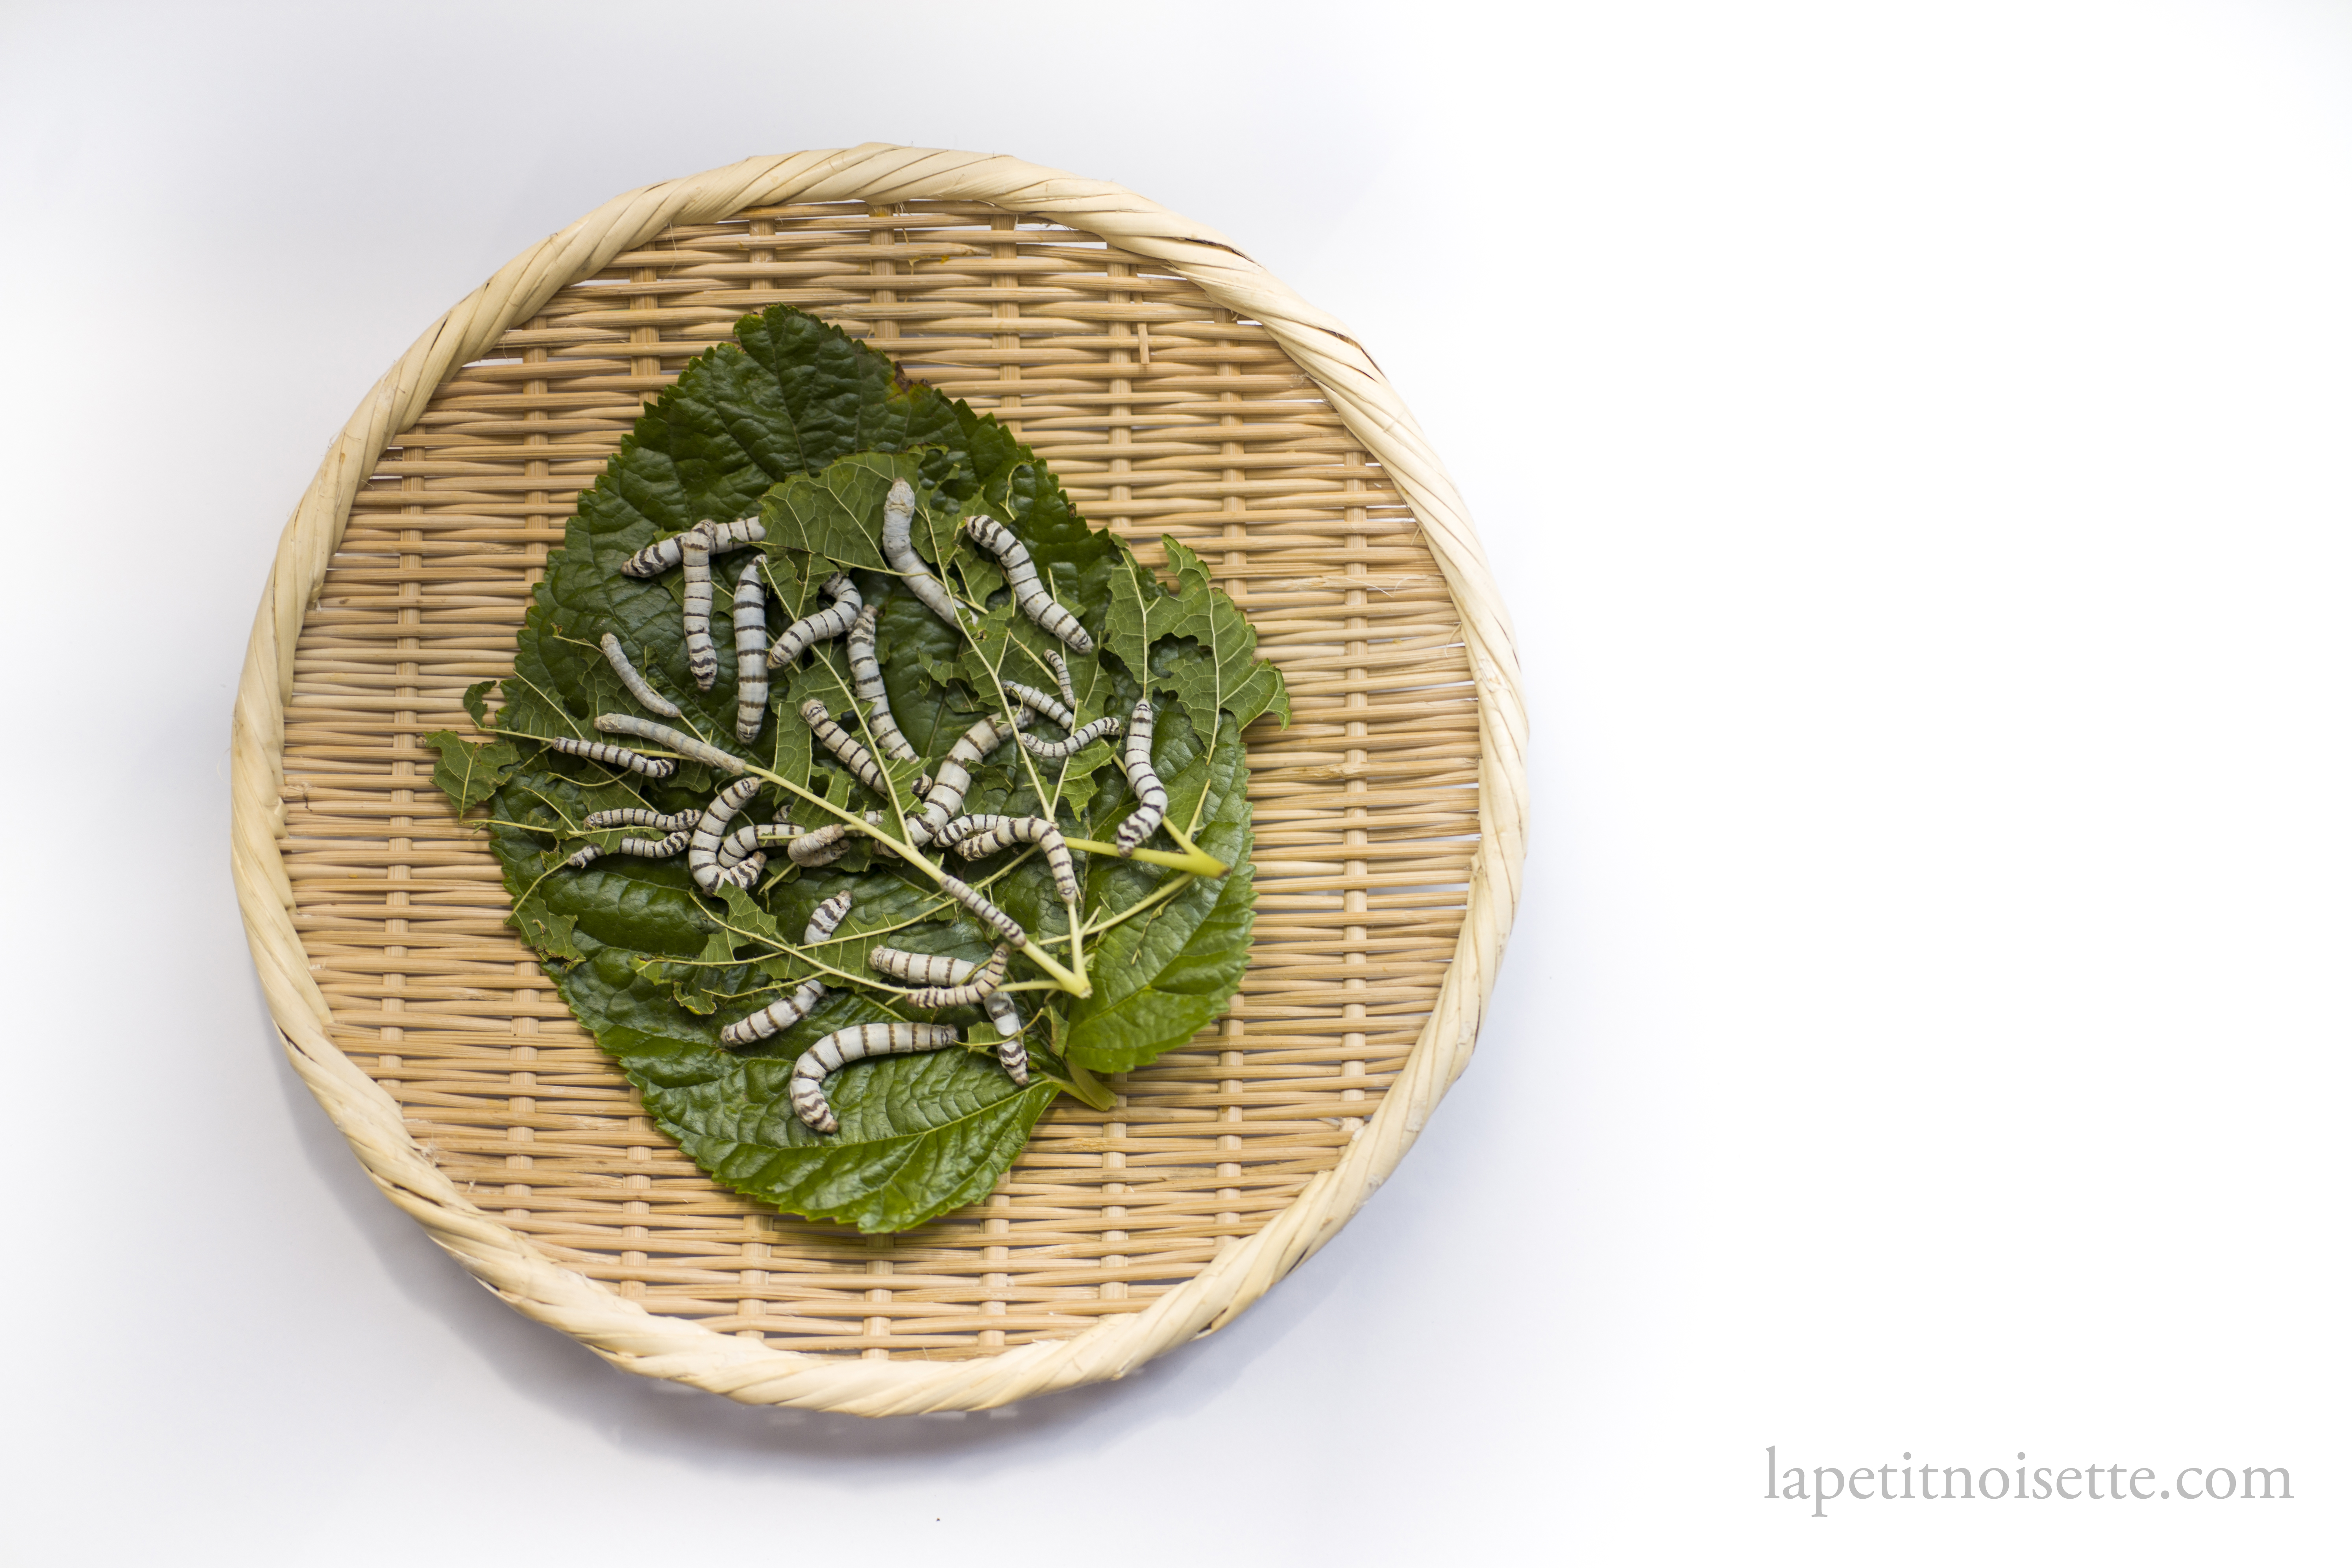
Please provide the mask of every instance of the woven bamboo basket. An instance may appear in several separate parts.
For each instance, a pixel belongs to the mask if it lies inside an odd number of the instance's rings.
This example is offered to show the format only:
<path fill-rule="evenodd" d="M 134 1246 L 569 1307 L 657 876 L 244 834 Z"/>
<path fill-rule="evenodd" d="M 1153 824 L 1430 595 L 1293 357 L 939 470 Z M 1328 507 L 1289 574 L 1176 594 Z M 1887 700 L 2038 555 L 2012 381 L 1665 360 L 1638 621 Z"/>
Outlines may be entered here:
<path fill-rule="evenodd" d="M 1120 1373 L 1230 1320 L 1329 1238 L 1395 1166 L 1468 1058 L 1517 900 L 1526 816 L 1523 702 L 1507 617 L 1454 486 L 1368 353 L 1223 237 L 1119 187 L 998 156 L 873 145 L 752 160 L 624 195 L 520 255 L 425 332 L 352 416 L 285 530 L 253 632 L 234 718 L 233 862 L 249 941 L 289 1057 L 384 1194 L 500 1297 L 624 1368 L 753 1402 L 879 1415 L 987 1407 Z M 1233 1013 L 1189 1047 L 1123 1079 L 1111 1113 L 1060 1101 L 988 1200 L 905 1235 L 872 1238 L 768 1211 L 710 1183 L 651 1125 L 625 1079 L 571 1017 L 511 929 L 495 861 L 432 785 L 425 732 L 464 726 L 462 688 L 506 673 L 526 601 L 572 508 L 648 399 L 746 312 L 782 301 L 813 311 L 891 355 L 908 374 L 995 414 L 1053 464 L 1080 508 L 1157 563 L 1163 532 L 1193 545 L 1250 616 L 1295 695 L 1295 722 L 1248 733 L 1260 892 L 1252 963 Z"/>

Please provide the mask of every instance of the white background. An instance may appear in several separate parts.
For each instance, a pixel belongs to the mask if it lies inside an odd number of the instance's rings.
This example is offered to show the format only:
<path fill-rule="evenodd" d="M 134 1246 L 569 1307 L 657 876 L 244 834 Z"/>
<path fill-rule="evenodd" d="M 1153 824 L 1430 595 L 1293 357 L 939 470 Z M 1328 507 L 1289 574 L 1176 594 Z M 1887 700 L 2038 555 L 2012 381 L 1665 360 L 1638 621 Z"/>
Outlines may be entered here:
<path fill-rule="evenodd" d="M 2337 1561 L 2347 1540 L 2346 1164 L 2352 400 L 2352 7 L 2278 0 L 1339 5 L 71 5 L 0 6 L 0 286 L 11 825 L 1 1550 L 20 1563 L 415 1563 L 510 1560 L 1038 1563 L 2295 1563 Z M 1452 465 L 1517 613 L 1533 710 L 1536 822 L 1525 905 L 1478 1058 L 1398 1175 L 1339 1240 L 1232 1329 L 1131 1378 L 988 1416 L 880 1423 L 746 1409 L 629 1378 L 495 1302 L 375 1194 L 278 1054 L 245 952 L 225 858 L 229 700 L 275 537 L 332 432 L 413 335 L 512 254 L 622 189 L 749 155 L 874 139 L 997 151 L 1121 182 L 1229 234 L 1370 345 Z M 2290 1467 L 2293 1502 L 1768 1502 L 1765 1447 L 1791 1465 L 2067 1465 Z"/>

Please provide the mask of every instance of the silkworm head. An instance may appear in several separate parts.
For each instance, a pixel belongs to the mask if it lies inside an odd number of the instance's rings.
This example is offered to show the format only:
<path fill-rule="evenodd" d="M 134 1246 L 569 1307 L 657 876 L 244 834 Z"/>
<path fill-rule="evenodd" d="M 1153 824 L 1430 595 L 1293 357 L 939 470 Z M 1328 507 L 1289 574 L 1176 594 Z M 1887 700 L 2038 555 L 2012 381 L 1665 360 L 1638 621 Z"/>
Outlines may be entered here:
<path fill-rule="evenodd" d="M 819 700 L 812 699 L 802 703 L 798 712 L 805 723 L 814 726 L 825 721 L 829 715 L 825 704 Z"/>

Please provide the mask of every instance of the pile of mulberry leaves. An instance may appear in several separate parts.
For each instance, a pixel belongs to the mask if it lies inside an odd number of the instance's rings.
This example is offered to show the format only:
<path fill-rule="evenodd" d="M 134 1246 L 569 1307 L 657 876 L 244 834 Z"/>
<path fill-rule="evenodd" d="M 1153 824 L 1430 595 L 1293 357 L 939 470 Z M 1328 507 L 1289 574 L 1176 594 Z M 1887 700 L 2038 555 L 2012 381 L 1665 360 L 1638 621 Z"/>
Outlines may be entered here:
<path fill-rule="evenodd" d="M 1268 710 L 1288 721 L 1287 694 L 1241 613 L 1181 542 L 1166 540 L 1171 583 L 1078 517 L 1047 467 L 992 418 L 899 375 L 888 359 L 803 313 L 781 306 L 739 322 L 736 339 L 700 356 L 640 419 L 571 520 L 519 633 L 514 678 L 466 694 L 478 734 L 435 733 L 436 784 L 490 836 L 521 931 L 571 1009 L 632 1079 L 658 1126 L 719 1183 L 787 1211 L 882 1232 L 903 1230 L 984 1196 L 1059 1091 L 1104 1102 L 1093 1075 L 1136 1068 L 1188 1039 L 1225 1009 L 1246 965 L 1254 896 L 1242 728 Z M 612 844 L 629 831 L 580 832 L 587 813 L 638 804 L 667 812 L 703 805 L 724 779 L 693 763 L 650 782 L 532 743 L 531 736 L 594 738 L 598 712 L 639 712 L 597 649 L 608 629 L 702 737 L 854 810 L 881 805 L 813 742 L 796 710 L 810 697 L 849 711 L 845 644 L 837 638 L 774 674 L 767 721 L 752 744 L 736 740 L 730 587 L 752 551 L 713 557 L 717 685 L 697 693 L 683 652 L 681 574 L 631 579 L 619 567 L 637 548 L 698 522 L 752 515 L 764 521 L 770 634 L 828 605 L 819 585 L 844 569 L 879 612 L 878 647 L 894 715 L 929 763 L 996 702 L 999 679 L 1054 689 L 1043 652 L 1064 652 L 1077 696 L 1077 721 L 1129 713 L 1147 684 L 1159 711 L 1153 761 L 1171 795 L 1170 819 L 1231 871 L 1215 878 L 1076 852 L 1088 923 L 1149 904 L 1085 942 L 1092 995 L 1022 989 L 1033 1081 L 1016 1087 L 994 1060 L 992 1029 L 977 1007 L 921 1014 L 829 975 L 830 996 L 809 1018 L 750 1049 L 721 1047 L 718 1031 L 828 966 L 857 976 L 877 944 L 984 959 L 992 938 L 925 877 L 860 843 L 832 867 L 796 868 L 778 852 L 754 889 L 699 894 L 683 863 L 608 856 L 577 870 L 562 862 L 584 843 Z M 1003 744 L 976 773 L 965 811 L 1053 816 L 1069 836 L 1108 840 L 1134 805 L 1114 737 L 1055 764 Z M 898 1017 L 960 1025 L 967 1047 L 854 1063 L 827 1079 L 839 1132 L 814 1133 L 793 1115 L 786 1089 L 794 1058 L 826 1032 Z M 1094 655 L 1073 654 L 1015 611 L 997 563 L 957 531 L 976 512 L 1007 523 L 1097 643 Z M 900 477 L 915 486 L 917 546 L 982 612 L 966 642 L 896 584 L 878 549 L 883 497 Z M 1066 963 L 1066 913 L 1036 852 L 961 864 L 930 852 L 1025 925 L 1033 941 Z M 816 903 L 845 889 L 854 907 L 832 942 L 803 951 L 798 940 Z M 739 820 L 833 821 L 770 784 Z M 1016 954 L 1012 981 L 1044 978 Z"/>

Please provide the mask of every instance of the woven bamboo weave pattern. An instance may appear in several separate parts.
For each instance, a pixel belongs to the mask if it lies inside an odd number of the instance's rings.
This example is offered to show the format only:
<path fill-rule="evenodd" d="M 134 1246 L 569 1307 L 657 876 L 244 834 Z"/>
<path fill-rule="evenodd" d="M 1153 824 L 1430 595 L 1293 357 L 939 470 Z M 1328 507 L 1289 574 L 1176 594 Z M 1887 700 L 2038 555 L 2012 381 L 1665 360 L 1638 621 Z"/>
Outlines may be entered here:
<path fill-rule="evenodd" d="M 281 702 L 283 777 L 273 857 L 326 1038 L 398 1109 L 340 1120 L 386 1188 L 511 1298 L 626 1364 L 751 1398 L 868 1409 L 969 1406 L 1108 1373 L 1195 1330 L 1169 1320 L 1223 1292 L 1208 1321 L 1242 1305 L 1326 1236 L 1282 1235 L 1356 1162 L 1400 1076 L 1423 1075 L 1432 1018 L 1462 1027 L 1447 983 L 1495 868 L 1493 725 L 1497 667 L 1398 473 L 1359 435 L 1347 389 L 1308 374 L 1267 321 L 1220 300 L 1169 259 L 1018 201 L 914 190 L 749 202 L 646 227 L 447 366 L 351 483 L 346 522 L 299 621 Z M 425 732 L 469 727 L 457 698 L 467 683 L 506 674 L 524 604 L 574 504 L 649 398 L 747 311 L 782 301 L 813 311 L 891 355 L 905 374 L 994 413 L 1052 464 L 1089 521 L 1118 530 L 1156 563 L 1162 532 L 1200 550 L 1292 685 L 1295 722 L 1249 731 L 1260 890 L 1252 965 L 1232 1015 L 1186 1048 L 1124 1079 L 1112 1113 L 1062 1100 L 985 1203 L 893 1238 L 776 1215 L 711 1184 L 648 1122 L 625 1079 L 575 1024 L 510 928 L 494 859 L 432 785 Z M 951 1363 L 1023 1364 L 1053 1352 L 1055 1370 L 898 1393 Z M 517 1292 L 484 1264 L 485 1247 L 579 1283 Z M 646 1351 L 567 1318 L 647 1324 Z M 1121 1318 L 1129 1345 L 1098 1366 L 1087 1352 Z"/>

